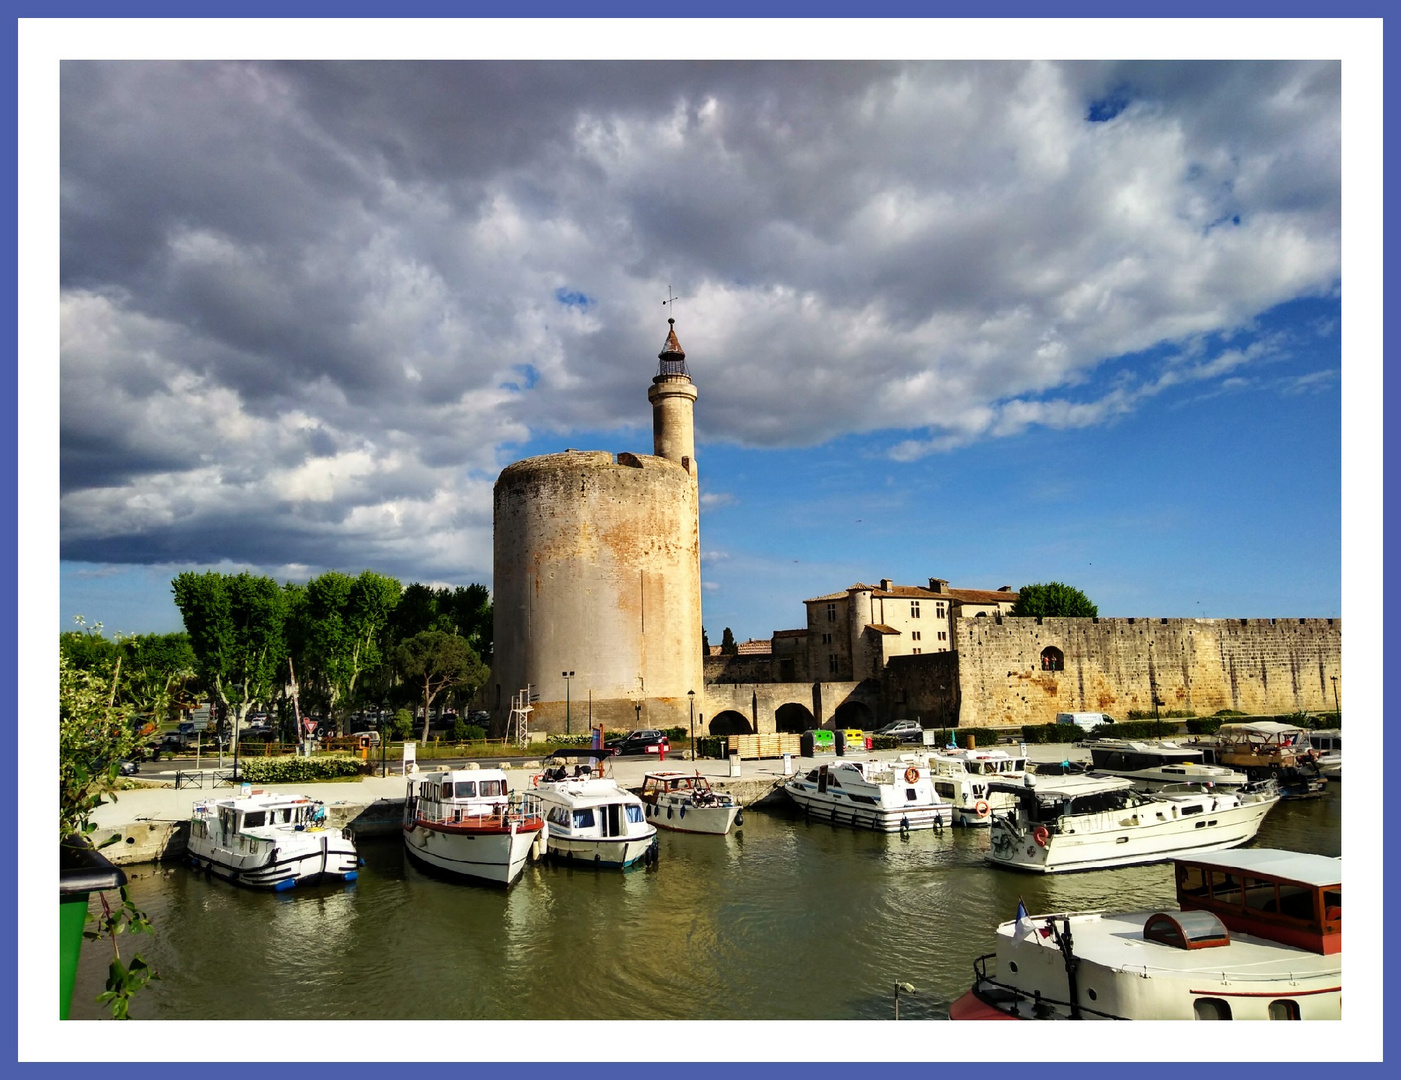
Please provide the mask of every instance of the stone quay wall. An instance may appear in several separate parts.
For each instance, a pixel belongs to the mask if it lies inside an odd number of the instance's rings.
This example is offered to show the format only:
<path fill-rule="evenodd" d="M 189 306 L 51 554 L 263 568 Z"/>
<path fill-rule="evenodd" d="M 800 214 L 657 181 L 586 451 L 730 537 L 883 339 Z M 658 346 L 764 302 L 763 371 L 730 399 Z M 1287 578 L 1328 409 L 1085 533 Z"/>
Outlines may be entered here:
<path fill-rule="evenodd" d="M 1201 716 L 1232 708 L 1251 715 L 1333 710 L 1341 671 L 1341 619 L 1170 619 L 1166 618 L 1054 619 L 1000 617 L 956 620 L 955 631 L 959 673 L 959 724 L 963 726 L 1051 723 L 1057 712 L 1100 711 L 1124 720 L 1131 709 L 1151 713 L 1155 691 L 1163 710 L 1190 710 Z"/>

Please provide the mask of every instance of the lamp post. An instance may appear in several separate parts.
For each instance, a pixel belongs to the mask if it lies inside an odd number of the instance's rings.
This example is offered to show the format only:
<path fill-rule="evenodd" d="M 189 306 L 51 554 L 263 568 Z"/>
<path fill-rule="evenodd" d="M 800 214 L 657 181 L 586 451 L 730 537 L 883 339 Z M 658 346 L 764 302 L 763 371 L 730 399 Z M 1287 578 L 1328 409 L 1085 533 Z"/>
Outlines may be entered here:
<path fill-rule="evenodd" d="M 1338 698 L 1337 681 L 1337 676 L 1333 674 L 1330 678 L 1335 699 L 1335 710 L 1340 714 L 1340 707 Z"/>
<path fill-rule="evenodd" d="M 899 999 L 902 992 L 911 995 L 917 993 L 914 986 L 906 982 L 896 982 L 894 985 L 894 1019 L 898 1021 L 899 1017 Z"/>
<path fill-rule="evenodd" d="M 571 731 L 570 710 L 570 682 L 575 675 L 575 671 L 563 671 L 561 674 L 566 683 L 566 735 L 569 735 Z"/>
<path fill-rule="evenodd" d="M 695 721 L 694 702 L 695 694 L 693 689 L 688 692 L 688 698 L 690 714 L 690 736 L 691 758 L 692 762 L 696 759 L 695 726 Z"/>

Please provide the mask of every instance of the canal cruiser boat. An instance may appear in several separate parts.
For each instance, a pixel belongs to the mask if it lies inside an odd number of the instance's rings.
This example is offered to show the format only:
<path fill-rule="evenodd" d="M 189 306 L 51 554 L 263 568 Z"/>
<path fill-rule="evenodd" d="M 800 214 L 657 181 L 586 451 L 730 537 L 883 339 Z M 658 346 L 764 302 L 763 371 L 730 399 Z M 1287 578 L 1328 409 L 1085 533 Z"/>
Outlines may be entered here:
<path fill-rule="evenodd" d="M 1243 772 L 1253 780 L 1273 779 L 1284 798 L 1303 798 L 1321 796 L 1326 782 L 1318 766 L 1317 754 L 1309 744 L 1307 733 L 1296 725 L 1270 721 L 1222 723 L 1213 736 L 1193 742 L 1203 751 L 1206 763 L 1226 766 Z"/>
<path fill-rule="evenodd" d="M 994 814 L 990 847 L 985 858 L 994 865 L 1040 873 L 1051 873 L 1164 861 L 1176 855 L 1228 849 L 1254 838 L 1266 813 L 1280 800 L 1277 790 L 1269 783 L 1228 792 L 1140 792 L 1127 778 L 1082 776 L 1043 777 L 1027 774 L 1021 784 L 993 784 L 993 788 L 1013 795 L 1017 803 L 1011 811 Z"/>
<path fill-rule="evenodd" d="M 1321 774 L 1325 779 L 1340 780 L 1341 774 L 1341 729 L 1320 729 L 1308 732 L 1308 742 L 1317 755 L 1317 763 Z"/>
<path fill-rule="evenodd" d="M 638 864 L 653 865 L 658 858 L 657 828 L 648 821 L 642 798 L 620 786 L 614 779 L 603 775 L 606 750 L 564 750 L 555 750 L 543 772 L 531 778 L 548 826 L 547 853 L 553 860 L 593 867 L 622 869 Z"/>
<path fill-rule="evenodd" d="M 360 863 L 353 839 L 339 828 L 327 826 L 324 802 L 298 795 L 254 791 L 249 794 L 197 803 L 193 808 L 186 856 L 193 866 L 242 886 L 282 891 L 324 879 L 356 880 Z"/>
<path fill-rule="evenodd" d="M 433 871 L 509 887 L 520 876 L 529 858 L 542 856 L 548 833 L 538 795 L 530 793 L 511 793 L 506 773 L 498 768 L 440 770 L 416 774 L 408 783 L 403 820 L 404 849 L 413 861 Z"/>
<path fill-rule="evenodd" d="M 964 826 L 990 826 L 993 811 L 1011 808 L 1014 798 L 1006 793 L 987 790 L 993 780 L 1020 782 L 1027 769 L 1026 755 L 1012 755 L 1001 749 L 951 749 L 923 755 L 923 759 L 930 768 L 936 793 L 952 806 L 952 822 Z"/>
<path fill-rule="evenodd" d="M 707 778 L 698 774 L 671 771 L 646 773 L 640 795 L 648 819 L 658 827 L 676 831 L 720 835 L 727 834 L 735 825 L 742 825 L 742 809 L 732 794 L 712 791 Z"/>
<path fill-rule="evenodd" d="M 1092 772 L 1097 775 L 1121 776 L 1130 780 L 1142 791 L 1189 790 L 1191 786 L 1208 786 L 1223 790 L 1233 790 L 1253 782 L 1246 774 L 1221 765 L 1204 764 L 1202 750 L 1194 747 L 1183 747 L 1172 741 L 1136 741 L 1116 739 L 1100 739 L 1089 745 Z"/>
<path fill-rule="evenodd" d="M 783 790 L 810 817 L 886 833 L 941 829 L 952 822 L 953 806 L 935 791 L 930 767 L 916 760 L 845 760 L 822 765 L 784 781 Z"/>
<path fill-rule="evenodd" d="M 950 1006 L 951 1019 L 1079 1019 L 1284 1020 L 1341 1018 L 1341 859 L 1270 849 L 1242 850 L 1175 858 L 1176 909 L 1052 914 L 1029 917 L 1019 902 L 1017 918 L 997 927 L 995 952 L 976 958 L 973 988 Z"/>

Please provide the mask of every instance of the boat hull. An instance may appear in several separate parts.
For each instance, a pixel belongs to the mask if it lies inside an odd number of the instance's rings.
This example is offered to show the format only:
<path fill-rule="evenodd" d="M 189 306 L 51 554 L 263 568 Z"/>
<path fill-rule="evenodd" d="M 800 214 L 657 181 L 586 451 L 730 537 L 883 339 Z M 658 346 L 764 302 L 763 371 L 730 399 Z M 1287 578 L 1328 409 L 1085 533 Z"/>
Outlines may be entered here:
<path fill-rule="evenodd" d="M 623 869 L 645 861 L 655 861 L 656 830 L 651 828 L 645 835 L 606 838 L 588 837 L 573 837 L 557 833 L 552 829 L 547 841 L 547 852 L 552 859 L 572 865 L 602 869 Z"/>
<path fill-rule="evenodd" d="M 1139 824 L 1100 828 L 1077 826 L 1076 831 L 1051 833 L 1039 844 L 1032 829 L 1013 829 L 1003 821 L 995 825 L 992 845 L 985 858 L 994 865 L 1036 873 L 1053 873 L 1165 861 L 1175 856 L 1220 851 L 1243 844 L 1255 836 L 1264 817 L 1277 800 L 1262 799 L 1195 816 L 1146 823 L 1139 814 L 1124 814 L 1131 820 L 1139 820 Z"/>
<path fill-rule="evenodd" d="M 806 815 L 814 819 L 884 833 L 940 829 L 952 823 L 953 809 L 949 804 L 915 803 L 897 807 L 854 803 L 844 799 L 785 785 L 784 791 Z"/>
<path fill-rule="evenodd" d="M 194 867 L 243 887 L 280 891 L 326 879 L 353 881 L 358 877 L 359 859 L 353 842 L 336 828 L 298 832 L 279 840 L 244 844 L 237 849 L 226 848 L 207 837 L 191 836 L 187 846 L 187 857 Z"/>
<path fill-rule="evenodd" d="M 665 795 L 660 795 L 655 802 L 646 802 L 646 813 L 649 821 L 657 827 L 673 831 L 715 835 L 727 834 L 735 824 L 741 809 L 739 805 L 695 806 L 687 799 L 670 799 Z"/>
<path fill-rule="evenodd" d="M 448 875 L 504 886 L 514 883 L 522 873 L 537 842 L 543 842 L 548 833 L 537 818 L 533 827 L 526 827 L 519 823 L 497 829 L 445 825 L 420 821 L 404 827 L 405 850 L 412 860 L 427 868 Z"/>

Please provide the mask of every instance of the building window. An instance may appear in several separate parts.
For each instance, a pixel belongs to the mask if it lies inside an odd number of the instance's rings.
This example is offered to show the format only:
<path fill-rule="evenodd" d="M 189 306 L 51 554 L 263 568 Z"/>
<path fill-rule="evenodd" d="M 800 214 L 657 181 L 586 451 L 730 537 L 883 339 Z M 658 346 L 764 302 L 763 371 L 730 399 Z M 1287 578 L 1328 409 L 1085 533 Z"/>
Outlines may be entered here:
<path fill-rule="evenodd" d="M 838 657 L 834 654 L 829 654 L 829 674 L 836 674 L 838 670 Z"/>
<path fill-rule="evenodd" d="M 943 618 L 945 615 L 945 608 L 943 603 L 937 603 L 935 611 L 936 617 Z"/>
<path fill-rule="evenodd" d="M 947 631 L 938 631 L 938 640 L 943 641 L 947 640 Z"/>
<path fill-rule="evenodd" d="M 1064 657 L 1062 651 L 1053 646 L 1049 646 L 1041 652 L 1041 667 L 1043 671 L 1062 671 L 1064 667 Z"/>
<path fill-rule="evenodd" d="M 828 621 L 836 621 L 836 603 L 829 603 L 827 606 L 827 613 Z"/>
<path fill-rule="evenodd" d="M 917 641 L 921 640 L 921 632 L 917 631 L 913 631 L 911 635 L 911 640 Z"/>
<path fill-rule="evenodd" d="M 910 618 L 920 618 L 920 601 L 911 601 L 911 605 Z"/>
<path fill-rule="evenodd" d="M 922 653 L 922 649 L 918 648 L 914 648 L 912 651 L 914 655 L 918 655 Z"/>

